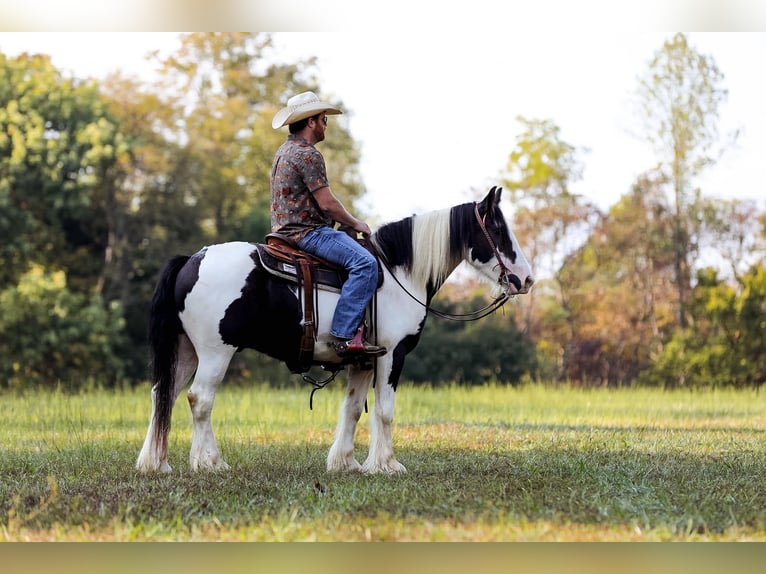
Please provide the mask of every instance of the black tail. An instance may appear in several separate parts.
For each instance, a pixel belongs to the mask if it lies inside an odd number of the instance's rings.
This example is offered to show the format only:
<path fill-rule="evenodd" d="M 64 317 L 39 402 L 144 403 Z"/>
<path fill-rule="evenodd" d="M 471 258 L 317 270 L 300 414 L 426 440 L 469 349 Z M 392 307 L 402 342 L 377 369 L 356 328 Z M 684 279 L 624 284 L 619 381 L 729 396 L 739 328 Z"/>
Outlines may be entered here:
<path fill-rule="evenodd" d="M 174 295 L 176 278 L 180 270 L 189 260 L 189 256 L 176 256 L 168 261 L 155 288 L 151 304 L 149 322 L 149 339 L 151 350 L 154 387 L 153 391 L 155 404 L 154 417 L 154 425 L 156 444 L 161 453 L 167 451 L 167 438 L 170 428 L 173 403 L 172 392 L 175 375 L 179 335 L 183 332 Z"/>

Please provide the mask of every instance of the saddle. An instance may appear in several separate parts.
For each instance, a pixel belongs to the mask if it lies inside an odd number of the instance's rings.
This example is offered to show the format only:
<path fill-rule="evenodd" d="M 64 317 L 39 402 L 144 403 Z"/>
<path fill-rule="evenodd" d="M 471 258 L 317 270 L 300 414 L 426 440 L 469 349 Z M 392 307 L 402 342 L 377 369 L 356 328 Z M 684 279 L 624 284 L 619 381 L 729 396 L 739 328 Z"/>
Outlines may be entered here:
<path fill-rule="evenodd" d="M 266 244 L 256 244 L 259 261 L 266 271 L 275 276 L 297 284 L 299 297 L 303 310 L 303 332 L 300 345 L 298 365 L 289 366 L 291 371 L 298 373 L 307 371 L 313 363 L 314 345 L 317 335 L 318 315 L 317 294 L 319 289 L 339 293 L 348 276 L 346 269 L 300 249 L 295 241 L 279 233 L 270 233 L 265 236 Z M 359 243 L 377 257 L 376 253 L 370 244 L 364 240 L 356 239 Z M 378 289 L 383 284 L 383 271 L 378 264 Z"/>

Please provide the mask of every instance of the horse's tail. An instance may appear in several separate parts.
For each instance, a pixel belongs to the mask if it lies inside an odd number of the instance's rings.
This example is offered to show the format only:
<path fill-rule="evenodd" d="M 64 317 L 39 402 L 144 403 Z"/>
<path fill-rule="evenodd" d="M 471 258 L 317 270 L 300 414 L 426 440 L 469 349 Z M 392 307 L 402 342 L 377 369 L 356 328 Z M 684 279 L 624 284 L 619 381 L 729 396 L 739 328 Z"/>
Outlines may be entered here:
<path fill-rule="evenodd" d="M 149 339 L 152 359 L 154 407 L 154 420 L 155 442 L 159 452 L 165 453 L 167 448 L 167 439 L 170 428 L 173 403 L 172 395 L 176 368 L 179 336 L 183 330 L 174 296 L 176 278 L 179 272 L 189 259 L 189 256 L 174 256 L 166 265 L 155 288 L 151 303 L 149 323 Z"/>

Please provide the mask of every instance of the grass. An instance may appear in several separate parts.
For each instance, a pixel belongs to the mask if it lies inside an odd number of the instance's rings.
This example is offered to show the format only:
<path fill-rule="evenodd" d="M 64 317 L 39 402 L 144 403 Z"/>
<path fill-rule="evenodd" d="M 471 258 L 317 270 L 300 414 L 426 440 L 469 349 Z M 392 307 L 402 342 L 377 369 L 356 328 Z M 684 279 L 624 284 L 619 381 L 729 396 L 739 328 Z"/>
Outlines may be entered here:
<path fill-rule="evenodd" d="M 222 388 L 212 418 L 222 453 L 233 469 L 223 473 L 191 473 L 187 467 L 192 428 L 185 400 L 175 407 L 170 452 L 173 474 L 142 476 L 133 469 L 149 418 L 149 391 L 96 391 L 74 396 L 41 392 L 4 396 L 0 419 L 0 540 L 115 541 L 213 540 L 284 541 L 631 541 L 766 540 L 766 397 L 754 391 L 583 390 L 537 386 L 430 389 L 401 384 L 397 401 L 395 453 L 410 472 L 400 476 L 329 475 L 323 469 L 343 391 L 341 383 L 316 394 L 312 411 L 308 410 L 308 389 Z M 357 437 L 357 459 L 364 460 L 369 434 L 364 414 Z"/>

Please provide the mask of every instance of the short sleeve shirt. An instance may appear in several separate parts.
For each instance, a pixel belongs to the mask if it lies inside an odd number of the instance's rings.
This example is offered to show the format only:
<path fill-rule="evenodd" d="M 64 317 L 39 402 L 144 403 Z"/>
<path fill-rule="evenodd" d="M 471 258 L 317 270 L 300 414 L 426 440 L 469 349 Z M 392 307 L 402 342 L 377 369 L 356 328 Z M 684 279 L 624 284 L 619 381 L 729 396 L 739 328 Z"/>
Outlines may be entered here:
<path fill-rule="evenodd" d="M 310 231 L 319 227 L 332 226 L 333 222 L 321 209 L 313 196 L 314 192 L 323 187 L 329 187 L 324 159 L 320 152 L 306 140 L 295 134 L 290 134 L 286 142 L 280 147 L 275 156 L 271 174 L 271 230 L 287 236 L 298 241 Z"/>

